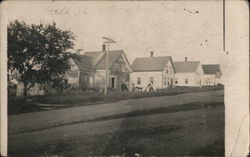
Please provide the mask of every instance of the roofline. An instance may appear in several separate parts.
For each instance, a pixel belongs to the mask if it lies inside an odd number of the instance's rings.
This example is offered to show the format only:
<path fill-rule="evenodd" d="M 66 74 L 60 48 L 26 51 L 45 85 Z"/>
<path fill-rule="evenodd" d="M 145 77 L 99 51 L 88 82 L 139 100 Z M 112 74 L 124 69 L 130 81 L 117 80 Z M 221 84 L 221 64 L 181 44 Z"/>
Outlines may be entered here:
<path fill-rule="evenodd" d="M 81 70 L 79 66 L 75 61 L 75 59 L 79 60 L 81 59 L 77 57 L 79 56 L 73 56 L 75 57 L 71 57 L 68 59 L 72 59 L 74 63 L 77 67 L 79 72 L 83 72 L 88 73 L 95 72 L 96 70 L 97 69 L 85 70 Z M 89 56 L 84 56 L 87 57 Z M 81 55 L 80 54 L 80 56 L 81 56 Z"/>
<path fill-rule="evenodd" d="M 221 73 L 221 75 L 224 75 L 222 74 L 221 65 L 220 64 L 202 64 L 202 66 L 204 65 L 204 66 L 207 66 L 207 65 L 218 65 L 219 66 L 219 71 Z M 203 70 L 203 67 L 202 67 L 202 70 Z M 204 73 L 204 74 L 206 74 Z M 203 71 L 204 72 L 204 71 Z"/>
<path fill-rule="evenodd" d="M 161 72 L 165 70 L 134 70 L 131 72 L 153 72 L 151 71 L 155 72 L 157 72 L 155 71 Z"/>
<path fill-rule="evenodd" d="M 95 66 L 95 70 L 98 65 L 99 63 L 100 65 L 100 63 L 105 56 L 106 58 L 106 54 L 102 56 L 100 60 L 99 60 Z M 109 52 L 110 52 L 114 51 L 112 52 L 117 51 L 123 51 L 120 53 L 125 53 L 124 52 L 123 50 L 109 50 Z M 108 51 L 95 51 L 98 52 L 103 52 L 104 53 Z M 113 66 L 114 62 L 111 66 L 110 64 L 110 68 L 107 69 L 109 69 Z M 86 53 L 86 52 L 85 51 L 85 53 Z M 120 54 L 120 55 L 121 55 L 122 54 Z"/>
<path fill-rule="evenodd" d="M 220 67 L 220 64 L 201 64 L 206 66 L 209 65 L 219 65 Z"/>
<path fill-rule="evenodd" d="M 132 70 L 133 72 L 132 67 L 129 61 L 128 60 L 126 55 L 124 51 L 122 49 L 122 55 L 123 53 L 128 64 L 131 71 L 132 73 Z"/>
<path fill-rule="evenodd" d="M 167 57 L 171 59 L 169 59 L 172 65 L 174 72 L 175 74 L 176 71 L 173 63 L 174 63 L 171 56 L 159 56 L 157 57 L 149 57 L 135 58 L 132 64 L 133 65 L 136 59 L 141 59 L 156 58 L 162 58 Z M 161 70 L 133 70 L 132 66 L 131 65 L 132 72 L 138 72 L 153 71 L 164 71 L 165 67 L 168 62 L 169 61 L 167 61 L 163 69 Z"/>
<path fill-rule="evenodd" d="M 177 72 L 174 74 L 183 73 L 196 73 L 197 71 L 193 72 Z"/>
<path fill-rule="evenodd" d="M 204 74 L 203 68 L 201 62 L 202 61 L 176 61 L 178 62 L 173 62 L 174 65 L 174 63 L 178 63 L 191 62 L 199 62 L 199 63 L 194 72 L 180 72 L 183 73 L 196 73 L 198 69 L 199 66 L 201 66 L 201 70 L 202 70 Z M 181 73 L 179 72 L 174 72 L 177 73 Z"/>
<path fill-rule="evenodd" d="M 107 51 L 87 51 L 85 52 L 84 52 L 83 56 L 85 53 L 96 53 L 94 52 L 98 53 L 102 53 L 103 52 L 103 53 Z M 121 49 L 117 49 L 119 50 L 109 50 L 109 52 L 120 51 L 125 51 Z"/>
<path fill-rule="evenodd" d="M 172 63 L 178 63 L 191 62 L 200 62 L 201 64 L 201 61 L 176 61 Z"/>
<path fill-rule="evenodd" d="M 133 62 L 137 59 L 142 59 L 155 58 L 159 58 L 170 57 L 171 59 L 171 56 L 157 56 L 155 57 L 143 57 L 135 58 Z"/>
<path fill-rule="evenodd" d="M 170 57 L 170 61 L 172 65 L 172 67 L 174 71 L 174 73 L 176 73 L 176 69 L 175 68 L 174 63 L 171 56 Z"/>

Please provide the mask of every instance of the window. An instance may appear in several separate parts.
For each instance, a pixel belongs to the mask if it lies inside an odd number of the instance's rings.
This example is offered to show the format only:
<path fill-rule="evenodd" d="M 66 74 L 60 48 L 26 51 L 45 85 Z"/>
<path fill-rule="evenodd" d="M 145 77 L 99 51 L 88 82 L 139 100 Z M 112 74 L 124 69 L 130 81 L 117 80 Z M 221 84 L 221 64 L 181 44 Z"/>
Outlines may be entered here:
<path fill-rule="evenodd" d="M 137 85 L 140 85 L 141 83 L 141 78 L 139 77 L 137 77 Z"/>
<path fill-rule="evenodd" d="M 126 68 L 123 64 L 122 66 L 121 69 L 122 67 L 122 72 L 125 72 L 125 68 Z"/>
<path fill-rule="evenodd" d="M 165 76 L 164 78 L 164 86 L 166 86 L 167 82 L 167 78 Z"/>
<path fill-rule="evenodd" d="M 150 77 L 150 81 L 153 85 L 154 81 L 154 78 L 152 77 Z"/>
<path fill-rule="evenodd" d="M 175 84 L 178 84 L 178 79 L 176 77 L 175 82 Z"/>
<path fill-rule="evenodd" d="M 168 73 L 169 72 L 168 67 L 167 65 L 166 67 L 166 73 Z"/>
<path fill-rule="evenodd" d="M 186 77 L 185 82 L 185 84 L 188 84 L 188 79 Z"/>

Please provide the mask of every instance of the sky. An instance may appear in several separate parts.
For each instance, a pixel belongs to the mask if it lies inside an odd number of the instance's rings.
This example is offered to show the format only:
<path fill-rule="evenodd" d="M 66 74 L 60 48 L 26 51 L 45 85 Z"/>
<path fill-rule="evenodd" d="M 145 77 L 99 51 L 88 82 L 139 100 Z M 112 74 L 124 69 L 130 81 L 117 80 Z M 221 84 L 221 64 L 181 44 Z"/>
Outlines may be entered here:
<path fill-rule="evenodd" d="M 78 1 L 68 2 L 64 1 L 26 2 L 6 2 L 6 8 L 8 8 L 7 21 L 9 22 L 17 19 L 25 22 L 29 24 L 50 23 L 55 22 L 58 27 L 72 31 L 76 37 L 76 49 L 83 49 L 83 51 L 96 51 L 101 50 L 103 40 L 103 36 L 111 38 L 117 42 L 110 45 L 110 50 L 123 49 L 127 56 L 131 64 L 136 57 L 149 57 L 150 51 L 154 51 L 154 56 L 172 56 L 174 61 L 184 61 L 185 56 L 189 60 L 200 61 L 204 64 L 222 64 L 222 71 L 226 62 L 226 55 L 223 51 L 222 38 L 223 40 L 223 24 L 222 1 L 142 1 L 123 1 L 118 2 L 110 1 L 88 1 L 82 2 Z"/>

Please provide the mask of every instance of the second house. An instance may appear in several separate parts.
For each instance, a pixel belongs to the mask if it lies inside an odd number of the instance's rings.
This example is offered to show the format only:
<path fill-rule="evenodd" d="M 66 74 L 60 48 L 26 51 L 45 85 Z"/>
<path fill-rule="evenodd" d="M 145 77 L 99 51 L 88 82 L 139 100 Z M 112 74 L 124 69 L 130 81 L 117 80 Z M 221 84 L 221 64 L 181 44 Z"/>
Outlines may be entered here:
<path fill-rule="evenodd" d="M 136 58 L 133 63 L 132 65 L 132 69 L 133 71 L 130 75 L 130 81 L 131 89 L 146 90 L 147 86 L 151 83 L 154 89 L 154 90 L 162 88 L 173 87 L 174 87 L 174 78 L 175 70 L 173 64 L 172 58 L 170 56 L 154 57 L 154 53 L 152 52 L 151 51 L 150 56 L 151 57 L 140 58 Z"/>

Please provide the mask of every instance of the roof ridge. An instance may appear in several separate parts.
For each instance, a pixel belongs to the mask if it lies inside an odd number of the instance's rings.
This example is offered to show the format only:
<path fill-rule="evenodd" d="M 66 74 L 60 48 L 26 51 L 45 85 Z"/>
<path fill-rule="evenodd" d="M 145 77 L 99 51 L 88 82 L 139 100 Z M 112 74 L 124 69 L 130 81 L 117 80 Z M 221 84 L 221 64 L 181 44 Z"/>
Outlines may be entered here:
<path fill-rule="evenodd" d="M 159 58 L 170 57 L 172 56 L 157 56 L 153 57 L 139 57 L 134 59 L 140 59 L 153 58 Z"/>
<path fill-rule="evenodd" d="M 190 62 L 202 62 L 200 61 L 176 61 L 173 63 L 177 63 Z"/>
<path fill-rule="evenodd" d="M 171 56 L 159 56 L 157 57 L 148 57 L 136 58 L 133 62 L 132 67 L 133 71 L 143 71 L 148 70 L 146 71 L 154 70 L 152 71 L 159 70 L 161 71 L 164 70 L 164 68 L 168 61 L 171 61 Z"/>
<path fill-rule="evenodd" d="M 207 65 L 205 66 L 210 65 L 221 65 L 219 64 L 201 64 L 203 65 Z"/>
<path fill-rule="evenodd" d="M 96 52 L 101 53 L 105 53 L 107 51 L 87 51 L 83 54 L 88 53 L 98 53 Z M 109 52 L 123 51 L 125 51 L 123 49 L 120 49 L 116 50 L 109 50 Z"/>
<path fill-rule="evenodd" d="M 104 53 L 100 58 L 95 65 L 95 69 L 96 68 L 100 65 L 98 64 L 101 64 L 102 60 L 106 58 L 106 53 Z M 109 52 L 119 52 L 118 55 L 119 53 L 118 57 L 121 56 L 122 52 L 123 53 L 125 54 L 123 50 L 113 50 Z M 115 63 L 111 63 L 109 66 L 110 69 L 110 65 L 111 66 Z M 111 57 L 111 55 L 108 56 Z M 110 62 L 109 61 L 109 63 L 110 63 Z"/>

